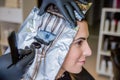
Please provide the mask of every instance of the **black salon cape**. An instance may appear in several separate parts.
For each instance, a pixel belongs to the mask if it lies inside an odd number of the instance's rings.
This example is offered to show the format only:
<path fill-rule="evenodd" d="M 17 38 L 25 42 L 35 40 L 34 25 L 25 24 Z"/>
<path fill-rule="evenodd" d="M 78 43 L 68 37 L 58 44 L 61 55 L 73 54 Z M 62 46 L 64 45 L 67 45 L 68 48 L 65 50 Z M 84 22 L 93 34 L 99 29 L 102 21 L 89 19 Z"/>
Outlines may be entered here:
<path fill-rule="evenodd" d="M 91 74 L 84 68 L 83 68 L 81 72 L 77 74 L 74 75 L 77 77 L 73 77 L 76 79 L 74 80 L 95 80 Z M 64 75 L 65 76 L 57 80 L 72 80 L 68 72 L 65 72 Z"/>

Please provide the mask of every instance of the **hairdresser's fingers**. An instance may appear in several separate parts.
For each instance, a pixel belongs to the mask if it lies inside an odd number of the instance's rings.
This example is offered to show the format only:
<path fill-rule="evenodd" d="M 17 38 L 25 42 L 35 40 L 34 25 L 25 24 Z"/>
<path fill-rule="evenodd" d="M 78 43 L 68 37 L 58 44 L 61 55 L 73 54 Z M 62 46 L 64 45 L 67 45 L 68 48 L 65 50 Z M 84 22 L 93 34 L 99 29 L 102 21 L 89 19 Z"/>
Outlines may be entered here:
<path fill-rule="evenodd" d="M 42 3 L 40 7 L 40 10 L 38 14 L 41 15 L 44 13 L 45 13 L 45 11 L 48 5 L 48 2 L 44 1 L 42 1 Z"/>
<path fill-rule="evenodd" d="M 32 51 L 30 48 L 28 49 L 20 49 L 18 50 L 19 54 L 23 56 L 26 55 L 30 54 Z"/>
<path fill-rule="evenodd" d="M 26 56 L 21 60 L 16 64 L 19 65 L 24 68 L 26 66 L 34 59 L 35 55 L 35 47 L 31 46 L 33 47 L 31 47 L 32 51 L 29 55 Z"/>
<path fill-rule="evenodd" d="M 85 0 L 77 0 L 81 3 L 87 5 L 89 3 Z"/>
<path fill-rule="evenodd" d="M 83 20 L 85 17 L 82 11 L 76 3 L 72 1 L 71 3 L 72 5 L 78 13 L 82 18 Z"/>
<path fill-rule="evenodd" d="M 70 4 L 68 2 L 65 7 L 66 7 L 67 10 L 73 21 L 74 22 L 76 22 L 74 11 L 74 10 Z"/>
<path fill-rule="evenodd" d="M 65 8 L 64 6 L 58 4 L 58 5 L 60 11 L 68 22 L 69 22 L 74 28 L 75 24 L 72 20 L 69 14 Z"/>

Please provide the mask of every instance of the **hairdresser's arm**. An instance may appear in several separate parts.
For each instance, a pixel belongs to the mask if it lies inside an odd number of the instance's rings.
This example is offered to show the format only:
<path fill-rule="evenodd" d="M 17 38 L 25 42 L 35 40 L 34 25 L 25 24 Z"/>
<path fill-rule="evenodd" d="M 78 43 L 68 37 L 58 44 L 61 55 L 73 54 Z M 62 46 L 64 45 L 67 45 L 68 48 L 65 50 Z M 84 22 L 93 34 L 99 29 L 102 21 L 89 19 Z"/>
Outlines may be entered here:
<path fill-rule="evenodd" d="M 27 55 L 25 56 L 15 64 L 11 65 L 12 64 L 12 60 L 10 52 L 9 54 L 7 54 L 0 56 L 0 80 L 20 80 L 28 67 L 28 65 L 30 65 L 31 64 L 35 54 L 35 50 L 33 45 L 30 49 L 18 50 L 20 51 L 20 55 L 25 55 L 23 54 Z"/>

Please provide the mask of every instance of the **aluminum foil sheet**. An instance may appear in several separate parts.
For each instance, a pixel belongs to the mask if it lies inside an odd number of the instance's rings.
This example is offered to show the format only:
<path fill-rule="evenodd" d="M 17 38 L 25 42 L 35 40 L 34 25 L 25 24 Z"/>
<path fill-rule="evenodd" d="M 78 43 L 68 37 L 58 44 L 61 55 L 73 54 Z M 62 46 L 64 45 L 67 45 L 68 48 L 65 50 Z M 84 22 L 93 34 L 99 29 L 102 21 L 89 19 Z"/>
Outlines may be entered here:
<path fill-rule="evenodd" d="M 38 15 L 39 9 L 35 7 L 30 13 L 29 15 L 22 25 L 18 33 L 18 47 L 19 49 L 23 49 L 26 47 L 24 46 L 29 46 L 34 42 L 36 42 L 37 41 L 33 38 L 39 33 L 36 33 L 40 30 L 44 30 L 52 33 L 56 35 L 56 36 L 53 42 L 48 45 L 47 45 L 42 44 L 41 47 L 42 48 L 36 49 L 36 52 L 34 60 L 32 64 L 29 68 L 24 75 L 23 80 L 55 80 L 55 76 L 56 76 L 62 64 L 67 53 L 68 53 L 69 47 L 72 42 L 77 31 L 75 30 L 77 29 L 72 28 L 68 22 L 62 18 L 58 16 L 47 12 L 42 15 L 43 16 Z"/>

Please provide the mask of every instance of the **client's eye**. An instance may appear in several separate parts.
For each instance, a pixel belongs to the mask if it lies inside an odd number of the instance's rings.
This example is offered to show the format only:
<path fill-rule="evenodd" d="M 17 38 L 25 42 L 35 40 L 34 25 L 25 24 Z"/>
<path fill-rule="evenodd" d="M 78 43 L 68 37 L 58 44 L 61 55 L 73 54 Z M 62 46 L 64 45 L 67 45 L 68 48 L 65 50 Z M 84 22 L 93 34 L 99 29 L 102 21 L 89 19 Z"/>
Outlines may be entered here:
<path fill-rule="evenodd" d="M 83 41 L 84 40 L 77 40 L 76 42 L 75 40 L 75 45 L 80 47 L 82 45 Z"/>
<path fill-rule="evenodd" d="M 81 46 L 83 42 L 84 41 L 80 40 L 75 43 L 79 46 Z"/>

